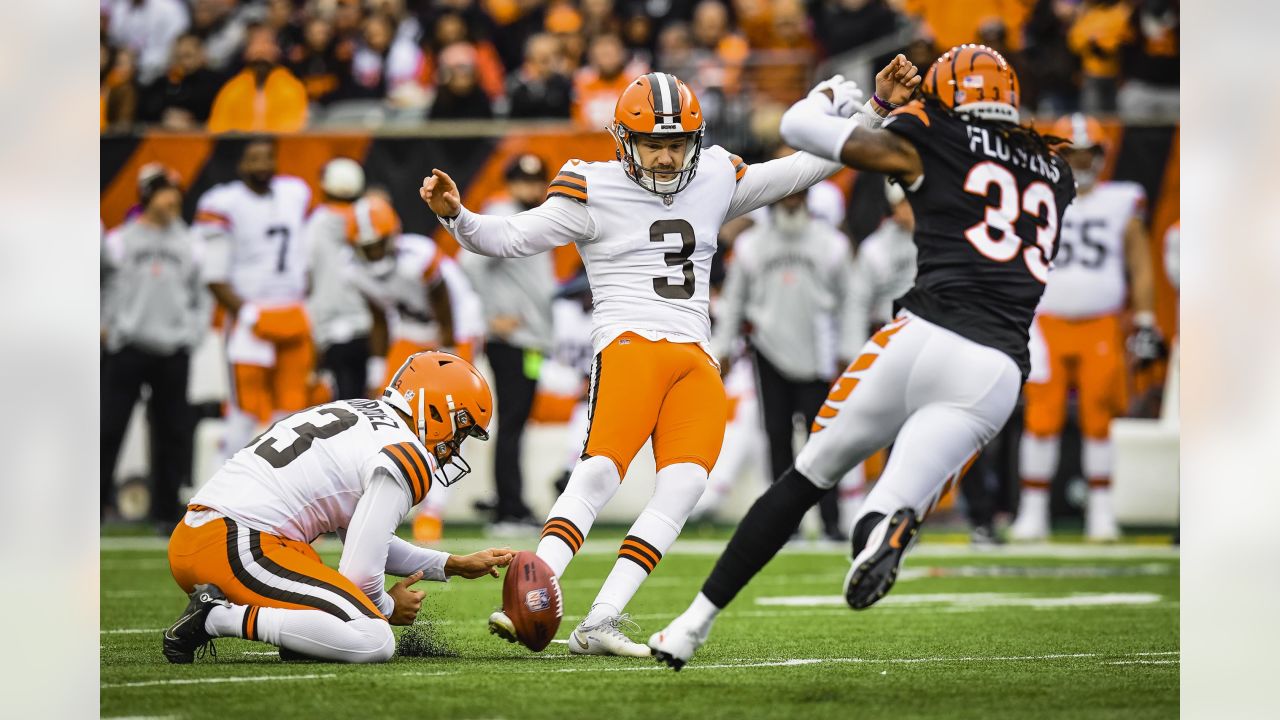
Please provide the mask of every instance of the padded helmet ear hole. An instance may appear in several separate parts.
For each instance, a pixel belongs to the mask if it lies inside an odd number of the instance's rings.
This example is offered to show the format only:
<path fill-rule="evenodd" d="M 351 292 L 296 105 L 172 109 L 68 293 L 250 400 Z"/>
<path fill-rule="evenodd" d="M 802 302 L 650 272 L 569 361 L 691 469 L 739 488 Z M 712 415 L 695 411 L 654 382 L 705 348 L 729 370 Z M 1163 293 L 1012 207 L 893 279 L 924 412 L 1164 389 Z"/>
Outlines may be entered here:
<path fill-rule="evenodd" d="M 428 406 L 429 408 L 431 418 L 436 422 L 443 422 L 443 417 L 434 404 Z"/>

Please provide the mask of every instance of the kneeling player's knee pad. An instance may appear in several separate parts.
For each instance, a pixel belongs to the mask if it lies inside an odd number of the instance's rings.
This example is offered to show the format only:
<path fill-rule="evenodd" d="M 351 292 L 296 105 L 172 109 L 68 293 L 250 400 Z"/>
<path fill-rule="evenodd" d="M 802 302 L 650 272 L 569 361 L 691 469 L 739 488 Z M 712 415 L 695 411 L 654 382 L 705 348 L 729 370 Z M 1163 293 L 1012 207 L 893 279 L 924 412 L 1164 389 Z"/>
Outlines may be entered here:
<path fill-rule="evenodd" d="M 583 503 L 591 512 L 593 517 L 606 505 L 619 488 L 621 481 L 615 462 L 607 457 L 597 456 L 585 459 L 573 470 L 563 495 L 568 498 L 573 498 Z"/>

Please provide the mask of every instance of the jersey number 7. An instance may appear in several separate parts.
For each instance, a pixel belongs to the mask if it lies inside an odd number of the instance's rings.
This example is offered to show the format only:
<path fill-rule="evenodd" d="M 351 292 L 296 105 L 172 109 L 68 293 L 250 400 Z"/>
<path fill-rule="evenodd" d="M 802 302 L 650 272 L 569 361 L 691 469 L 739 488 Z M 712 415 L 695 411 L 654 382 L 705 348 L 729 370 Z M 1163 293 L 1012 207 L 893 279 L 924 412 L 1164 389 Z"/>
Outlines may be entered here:
<path fill-rule="evenodd" d="M 1032 275 L 1041 283 L 1048 283 L 1049 263 L 1053 256 L 1058 233 L 1058 214 L 1053 191 L 1047 183 L 1037 180 L 1029 184 L 1019 196 L 1016 180 L 1012 173 L 1004 167 L 991 161 L 984 161 L 973 166 L 965 178 L 964 191 L 988 200 L 984 220 L 969 227 L 964 233 L 965 238 L 984 256 L 997 262 L 1010 262 L 1021 252 L 1023 259 Z M 1023 247 L 1023 242 L 1016 233 L 1015 224 L 1023 211 L 1041 216 L 1042 224 L 1036 223 L 1036 241 L 1034 246 Z M 999 198 L 995 204 L 991 204 L 990 191 L 992 184 L 998 188 Z"/>

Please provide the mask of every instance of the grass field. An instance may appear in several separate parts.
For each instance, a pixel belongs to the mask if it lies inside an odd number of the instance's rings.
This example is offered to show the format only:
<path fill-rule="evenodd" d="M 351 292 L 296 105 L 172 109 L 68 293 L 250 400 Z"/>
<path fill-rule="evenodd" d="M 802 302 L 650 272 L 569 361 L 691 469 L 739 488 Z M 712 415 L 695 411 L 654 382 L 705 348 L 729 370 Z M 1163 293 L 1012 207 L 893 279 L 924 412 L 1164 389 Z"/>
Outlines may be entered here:
<path fill-rule="evenodd" d="M 218 657 L 187 666 L 169 666 L 160 654 L 161 633 L 186 604 L 168 572 L 163 541 L 155 538 L 104 538 L 101 556 L 101 710 L 103 716 L 327 718 L 331 717 L 486 718 L 767 718 L 934 717 L 957 718 L 1122 718 L 1177 717 L 1179 688 L 1178 555 L 1166 547 L 1135 545 L 1095 548 L 1073 543 L 983 553 L 926 534 L 891 594 L 873 609 L 856 614 L 839 603 L 840 584 L 847 567 L 841 549 L 802 546 L 785 549 L 721 617 L 706 648 L 680 674 L 639 659 L 571 657 L 562 643 L 536 655 L 487 635 L 484 618 L 499 604 L 500 582 L 492 579 L 420 584 L 428 593 L 421 621 L 440 643 L 441 657 L 397 658 L 380 667 L 280 662 L 271 646 L 234 639 L 217 640 Z M 716 559 L 722 540 L 693 538 L 674 547 L 628 609 L 644 631 L 634 636 L 642 641 L 685 607 Z M 593 535 L 562 580 L 567 613 L 558 638 L 566 639 L 612 565 L 618 538 Z M 487 543 L 479 539 L 452 542 L 445 549 L 470 551 Z M 319 546 L 327 562 L 336 564 L 337 544 Z"/>

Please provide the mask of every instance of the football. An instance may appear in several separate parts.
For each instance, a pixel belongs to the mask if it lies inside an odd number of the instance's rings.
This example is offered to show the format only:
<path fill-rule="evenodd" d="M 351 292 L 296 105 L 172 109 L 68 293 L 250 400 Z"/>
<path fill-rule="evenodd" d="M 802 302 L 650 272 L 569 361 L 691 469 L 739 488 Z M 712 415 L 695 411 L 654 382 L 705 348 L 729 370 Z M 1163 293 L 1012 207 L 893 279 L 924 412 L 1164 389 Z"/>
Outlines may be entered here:
<path fill-rule="evenodd" d="M 548 565 L 533 552 L 521 551 L 516 554 L 506 572 L 503 588 L 503 609 L 514 625 L 520 642 L 534 652 L 543 650 L 553 639 L 561 623 L 563 607 L 561 592 L 557 579 Z"/>

